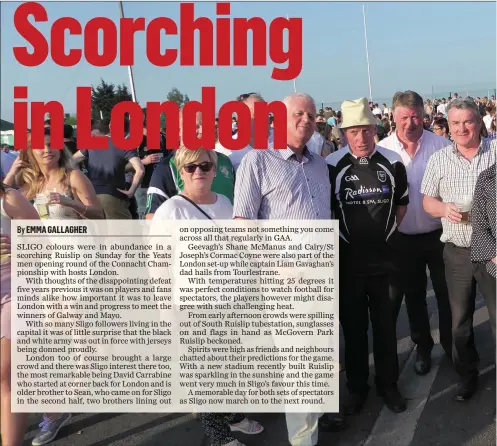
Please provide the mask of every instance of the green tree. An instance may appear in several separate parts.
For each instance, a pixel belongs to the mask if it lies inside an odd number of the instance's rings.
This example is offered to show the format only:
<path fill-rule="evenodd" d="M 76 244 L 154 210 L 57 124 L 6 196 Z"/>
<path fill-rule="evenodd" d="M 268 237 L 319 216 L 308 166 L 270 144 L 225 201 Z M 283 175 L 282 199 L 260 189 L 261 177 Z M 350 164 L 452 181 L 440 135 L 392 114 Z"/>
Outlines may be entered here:
<path fill-rule="evenodd" d="M 171 90 L 167 95 L 166 99 L 167 101 L 171 101 L 177 103 L 179 107 L 181 107 L 191 100 L 189 99 L 188 94 L 184 94 L 180 92 L 180 90 L 175 87 L 171 89 Z M 162 113 L 160 123 L 162 129 L 166 126 L 166 118 L 164 114 L 163 115 Z"/>
<path fill-rule="evenodd" d="M 115 104 L 116 97 L 114 84 L 105 82 L 102 78 L 100 84 L 95 87 L 92 86 L 92 119 L 98 119 L 102 118 L 105 119 L 110 119 L 111 110 Z"/>
<path fill-rule="evenodd" d="M 101 79 L 100 85 L 92 88 L 92 119 L 110 119 L 112 108 L 117 104 L 123 101 L 132 101 L 132 96 L 125 84 L 116 86 Z"/>
<path fill-rule="evenodd" d="M 73 126 L 77 124 L 76 120 L 76 116 L 74 115 L 69 115 L 65 120 L 65 124 L 68 124 Z"/>
<path fill-rule="evenodd" d="M 116 104 L 123 101 L 132 101 L 132 95 L 125 84 L 121 84 L 123 85 L 118 85 L 115 89 L 115 104 Z"/>
<path fill-rule="evenodd" d="M 171 101 L 177 103 L 180 107 L 190 101 L 188 95 L 184 94 L 181 93 L 178 89 L 174 87 L 171 90 L 167 95 L 167 101 Z"/>

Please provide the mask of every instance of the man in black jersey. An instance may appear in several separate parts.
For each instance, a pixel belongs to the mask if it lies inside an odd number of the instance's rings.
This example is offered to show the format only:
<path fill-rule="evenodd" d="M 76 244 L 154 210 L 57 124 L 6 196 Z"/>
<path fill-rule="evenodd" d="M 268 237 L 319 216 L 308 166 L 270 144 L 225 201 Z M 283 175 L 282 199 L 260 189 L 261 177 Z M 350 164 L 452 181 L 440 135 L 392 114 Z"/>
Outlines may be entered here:
<path fill-rule="evenodd" d="M 373 330 L 373 348 L 376 374 L 375 379 L 377 391 L 391 411 L 399 413 L 406 409 L 406 401 L 397 388 L 399 372 L 397 352 L 395 300 L 389 290 L 395 267 L 395 254 L 388 243 L 406 212 L 408 201 L 408 187 L 406 170 L 399 155 L 394 152 L 375 145 L 376 121 L 365 99 L 346 101 L 342 104 L 343 121 L 340 126 L 348 145 L 327 157 L 332 189 L 331 207 L 335 218 L 339 220 L 340 236 L 340 321 L 343 329 L 345 344 L 345 362 L 347 381 L 350 397 L 345 409 L 347 414 L 355 414 L 361 411 L 366 401 L 369 389 L 368 382 L 369 367 L 368 360 L 368 326 L 370 317 Z"/>
<path fill-rule="evenodd" d="M 164 158 L 168 159 L 172 156 L 174 152 L 170 150 L 166 150 L 166 142 L 165 135 L 161 132 L 160 139 L 160 148 L 149 148 L 147 141 L 147 131 L 146 127 L 147 123 L 147 108 L 141 108 L 144 116 L 143 129 L 143 138 L 141 143 L 137 150 L 145 170 L 145 173 L 140 186 L 135 193 L 137 208 L 139 219 L 144 219 L 147 206 L 147 193 L 151 180 L 152 176 L 160 161 Z"/>

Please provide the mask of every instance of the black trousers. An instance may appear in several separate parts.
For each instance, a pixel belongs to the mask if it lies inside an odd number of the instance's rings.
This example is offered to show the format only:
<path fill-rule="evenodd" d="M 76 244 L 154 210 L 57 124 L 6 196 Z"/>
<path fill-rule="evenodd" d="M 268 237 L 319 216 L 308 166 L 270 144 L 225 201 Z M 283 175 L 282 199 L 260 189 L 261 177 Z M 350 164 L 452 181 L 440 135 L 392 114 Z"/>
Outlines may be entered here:
<path fill-rule="evenodd" d="M 345 362 L 347 382 L 347 387 L 351 393 L 368 392 L 369 363 L 368 334 L 369 319 L 371 320 L 373 332 L 373 350 L 376 375 L 375 379 L 377 387 L 390 387 L 396 385 L 399 374 L 397 351 L 395 302 L 389 290 L 391 279 L 390 275 L 366 276 L 360 276 L 349 273 L 353 268 L 349 267 L 340 269 L 340 298 L 339 302 L 340 320 L 343 329 L 345 344 Z"/>
<path fill-rule="evenodd" d="M 434 342 L 432 338 L 426 301 L 427 293 L 427 274 L 426 270 L 428 266 L 438 306 L 440 341 L 442 346 L 448 355 L 451 356 L 452 346 L 452 319 L 443 256 L 444 244 L 440 240 L 442 229 L 428 233 L 416 235 L 408 235 L 400 233 L 396 235 L 395 244 L 400 270 L 395 282 L 394 291 L 397 295 L 397 317 L 400 310 L 404 295 L 407 309 L 412 341 L 417 345 L 417 350 L 429 355 L 433 348 Z"/>
<path fill-rule="evenodd" d="M 451 243 L 447 243 L 444 250 L 444 257 L 449 296 L 452 313 L 452 331 L 453 341 L 452 356 L 455 367 L 462 380 L 466 380 L 478 374 L 479 356 L 474 343 L 473 318 L 475 307 L 477 285 L 484 298 L 488 309 L 493 331 L 495 335 L 496 287 L 496 281 L 486 270 L 485 265 L 473 264 L 470 257 L 470 249 L 458 247 Z"/>

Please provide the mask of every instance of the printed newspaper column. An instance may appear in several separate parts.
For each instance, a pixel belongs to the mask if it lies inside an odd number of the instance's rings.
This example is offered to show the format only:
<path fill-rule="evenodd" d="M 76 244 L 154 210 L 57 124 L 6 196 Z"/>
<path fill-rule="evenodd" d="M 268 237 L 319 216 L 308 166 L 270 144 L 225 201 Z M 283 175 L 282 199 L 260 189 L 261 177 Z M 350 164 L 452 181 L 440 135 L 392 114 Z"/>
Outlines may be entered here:
<path fill-rule="evenodd" d="M 179 324 L 179 355 L 178 385 L 173 390 L 185 410 L 212 412 L 303 412 L 332 412 L 338 410 L 338 297 L 337 232 L 332 221 L 286 221 L 270 222 L 210 221 L 177 221 L 174 226 L 173 281 L 174 303 Z"/>
<path fill-rule="evenodd" d="M 48 221 L 15 221 L 13 232 L 13 341 L 12 346 L 13 410 L 20 412 L 284 412 L 332 412 L 338 410 L 338 306 L 337 229 L 333 221 L 294 222 L 186 221 L 126 221 Z"/>
<path fill-rule="evenodd" d="M 24 412 L 157 412 L 171 404 L 171 364 L 173 360 L 168 348 L 172 341 L 172 332 L 167 322 L 161 321 L 160 312 L 171 307 L 171 288 L 168 273 L 171 245 L 166 229 L 150 238 L 149 224 L 135 221 L 81 221 L 75 222 L 47 220 L 33 225 L 33 221 L 16 221 L 12 243 L 16 275 L 13 279 L 12 352 L 13 411 Z"/>

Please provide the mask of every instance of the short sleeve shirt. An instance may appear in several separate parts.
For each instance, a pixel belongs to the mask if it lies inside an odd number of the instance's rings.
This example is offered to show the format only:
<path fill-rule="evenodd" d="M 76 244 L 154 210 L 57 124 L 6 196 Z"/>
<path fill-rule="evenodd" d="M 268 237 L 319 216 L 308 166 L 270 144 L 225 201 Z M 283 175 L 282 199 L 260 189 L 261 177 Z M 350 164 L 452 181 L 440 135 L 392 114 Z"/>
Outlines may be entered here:
<path fill-rule="evenodd" d="M 131 158 L 138 157 L 137 150 L 123 150 L 119 149 L 112 143 L 111 138 L 108 138 L 108 148 L 105 150 L 80 150 L 87 160 L 88 166 L 88 177 L 92 183 L 97 194 L 106 194 L 121 198 L 127 197 L 116 189 L 125 190 L 125 168 Z"/>
<path fill-rule="evenodd" d="M 496 162 L 497 140 L 482 139 L 477 153 L 470 161 L 461 154 L 453 143 L 438 151 L 431 156 L 428 162 L 421 186 L 421 193 L 427 196 L 439 198 L 445 203 L 455 203 L 463 197 L 473 197 L 477 180 L 480 174 Z M 469 248 L 471 244 L 472 228 L 470 224 L 453 223 L 442 217 L 443 234 L 440 241 L 456 244 L 456 246 Z"/>

